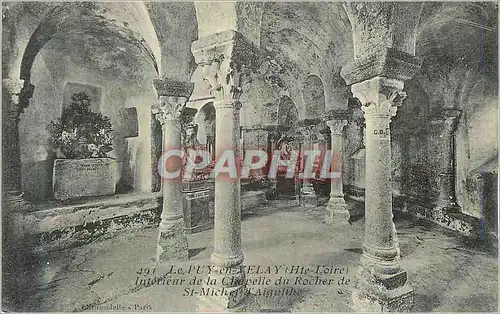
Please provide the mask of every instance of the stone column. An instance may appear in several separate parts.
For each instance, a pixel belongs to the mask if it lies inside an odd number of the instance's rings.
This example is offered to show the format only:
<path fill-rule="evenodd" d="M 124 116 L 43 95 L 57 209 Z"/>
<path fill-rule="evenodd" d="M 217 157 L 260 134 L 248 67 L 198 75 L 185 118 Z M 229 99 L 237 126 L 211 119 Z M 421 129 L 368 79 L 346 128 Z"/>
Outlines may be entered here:
<path fill-rule="evenodd" d="M 240 111 L 241 105 L 239 101 L 242 91 L 242 78 L 247 72 L 246 61 L 251 60 L 255 48 L 240 34 L 232 30 L 201 38 L 192 44 L 192 50 L 196 62 L 202 69 L 202 75 L 213 98 L 216 111 L 216 160 L 219 161 L 224 153 L 226 157 L 231 158 L 233 153 L 236 160 L 236 167 L 240 158 Z M 249 293 L 245 283 L 245 274 L 243 266 L 244 256 L 242 251 L 241 228 L 241 206 L 240 202 L 241 190 L 239 174 L 236 178 L 231 178 L 228 173 L 222 172 L 215 175 L 214 249 L 211 259 L 214 265 L 214 272 L 210 277 L 214 279 L 213 284 L 205 287 L 223 292 L 216 295 L 200 296 L 198 311 L 219 311 L 237 307 L 245 300 Z"/>
<path fill-rule="evenodd" d="M 362 255 L 359 269 L 352 295 L 352 310 L 359 312 L 403 312 L 412 310 L 414 299 L 413 289 L 407 284 L 407 273 L 400 265 L 400 251 L 392 211 L 391 160 L 391 138 L 389 122 L 396 113 L 396 108 L 401 105 L 406 95 L 402 90 L 405 82 L 418 72 L 422 63 L 421 59 L 409 53 L 390 48 L 385 48 L 376 51 L 369 55 L 359 56 L 351 63 L 342 68 L 341 75 L 350 86 L 354 97 L 360 100 L 365 119 L 366 147 L 365 229 Z"/>
<path fill-rule="evenodd" d="M 2 141 L 3 145 L 2 152 L 3 176 L 2 180 L 3 186 L 3 195 L 2 202 L 7 210 L 15 212 L 24 210 L 22 208 L 30 205 L 22 198 L 21 175 L 21 162 L 19 136 L 19 116 L 22 112 L 29 104 L 29 100 L 32 96 L 35 87 L 27 81 L 9 78 L 2 79 Z"/>
<path fill-rule="evenodd" d="M 304 151 L 308 150 L 312 150 L 313 146 L 313 137 L 315 136 L 316 128 L 312 125 L 307 125 L 305 126 L 299 127 L 299 131 L 300 131 L 304 138 L 301 153 L 301 170 L 303 171 L 306 163 L 310 164 L 314 162 L 311 160 L 312 156 L 305 156 Z M 302 184 L 300 190 L 300 205 L 308 207 L 313 207 L 318 205 L 318 201 L 316 193 L 313 186 L 312 179 L 306 178 L 302 178 Z"/>
<path fill-rule="evenodd" d="M 460 211 L 460 208 L 456 201 L 455 188 L 455 140 L 454 136 L 460 115 L 462 111 L 455 109 L 443 109 L 443 112 L 435 119 L 431 121 L 431 130 L 434 131 L 432 140 L 439 144 L 440 148 L 438 153 L 440 161 L 439 186 L 439 193 L 437 203 L 437 209 L 443 211 L 443 213 Z"/>
<path fill-rule="evenodd" d="M 346 207 L 343 191 L 342 174 L 340 178 L 331 178 L 331 186 L 330 197 L 326 207 L 327 213 L 325 219 L 326 223 L 330 224 L 334 223 L 347 224 L 350 217 L 350 214 Z M 341 118 L 327 121 L 326 123 L 330 129 L 331 135 L 331 151 L 332 153 L 331 164 L 334 165 L 332 172 L 338 172 L 342 173 L 343 151 L 343 130 L 349 121 L 345 119 Z"/>
<path fill-rule="evenodd" d="M 376 77 L 360 83 L 353 84 L 351 88 L 354 96 L 360 99 L 364 113 L 366 128 L 366 172 L 365 207 L 365 230 L 363 250 L 357 284 L 353 293 L 353 304 L 356 310 L 371 311 L 390 311 L 392 305 L 397 303 L 413 305 L 413 291 L 411 287 L 405 284 L 407 277 L 406 271 L 401 268 L 399 263 L 400 257 L 399 246 L 395 226 L 393 222 L 392 203 L 390 121 L 392 116 L 396 114 L 397 105 L 405 98 L 402 81 L 380 77 Z"/>
<path fill-rule="evenodd" d="M 268 148 L 267 152 L 270 159 L 276 149 L 276 143 L 279 138 L 280 133 L 281 134 L 278 130 L 278 126 L 269 129 L 268 134 Z M 277 185 L 277 176 L 276 178 L 270 179 L 270 184 L 271 198 L 275 198 L 278 196 Z M 268 178 L 268 174 L 269 168 L 267 168 L 266 175 Z M 268 166 L 270 163 L 270 161 L 268 161 Z"/>
<path fill-rule="evenodd" d="M 157 247 L 157 262 L 163 262 L 173 260 L 183 260 L 188 259 L 188 246 L 183 217 L 183 211 L 182 176 L 179 175 L 173 178 L 162 178 L 162 184 L 163 206 L 159 228 L 159 233 Z M 159 96 L 159 103 L 153 107 L 153 112 L 162 125 L 163 135 L 163 154 L 171 150 L 181 150 L 181 128 L 179 118 L 182 111 L 194 88 L 194 84 L 167 80 L 155 80 L 154 83 Z M 168 162 L 164 159 L 162 167 L 168 164 L 168 171 L 173 172 L 181 169 L 182 163 L 181 158 L 175 157 L 169 157 Z"/>

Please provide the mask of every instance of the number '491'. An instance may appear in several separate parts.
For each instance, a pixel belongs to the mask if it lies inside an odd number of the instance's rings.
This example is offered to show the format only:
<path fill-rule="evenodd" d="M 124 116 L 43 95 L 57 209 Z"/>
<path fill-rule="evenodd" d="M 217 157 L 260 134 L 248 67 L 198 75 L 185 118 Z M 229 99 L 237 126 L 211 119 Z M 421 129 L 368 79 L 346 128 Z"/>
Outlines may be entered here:
<path fill-rule="evenodd" d="M 136 274 L 141 275 L 142 275 L 146 276 L 151 274 L 151 275 L 155 273 L 155 268 L 140 268 L 136 273 Z"/>

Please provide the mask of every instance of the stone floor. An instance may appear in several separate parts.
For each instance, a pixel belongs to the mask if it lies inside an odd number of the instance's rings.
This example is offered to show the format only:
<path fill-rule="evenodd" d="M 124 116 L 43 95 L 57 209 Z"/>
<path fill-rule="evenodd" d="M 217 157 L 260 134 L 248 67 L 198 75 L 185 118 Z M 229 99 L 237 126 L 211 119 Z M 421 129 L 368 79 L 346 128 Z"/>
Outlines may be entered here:
<path fill-rule="evenodd" d="M 18 305 L 4 298 L 3 310 L 20 311 L 108 311 L 116 309 L 124 311 L 195 311 L 197 298 L 190 296 L 184 296 L 186 287 L 191 288 L 197 286 L 177 285 L 138 285 L 141 279 L 164 275 L 171 266 L 180 267 L 211 265 L 209 259 L 212 249 L 213 231 L 209 230 L 189 236 L 191 261 L 160 266 L 155 265 L 154 258 L 157 232 L 154 228 L 119 235 L 114 238 L 63 251 L 51 253 L 38 259 L 30 273 L 19 276 L 25 287 Z M 360 255 L 364 221 L 361 216 L 353 217 L 352 226 L 330 226 L 323 223 L 324 208 L 303 208 L 292 205 L 286 201 L 278 201 L 244 216 L 242 223 L 242 236 L 246 265 L 275 266 L 304 266 L 313 269 L 322 265 L 338 269 L 337 274 L 321 274 L 320 279 L 331 279 L 331 285 L 293 285 L 298 276 L 301 283 L 314 278 L 316 274 L 299 275 L 291 274 L 283 276 L 291 281 L 288 286 L 273 285 L 280 275 L 266 274 L 247 274 L 248 279 L 270 278 L 272 284 L 267 286 L 249 285 L 254 294 L 252 301 L 258 311 L 269 312 L 281 311 L 304 312 L 340 312 L 349 311 L 349 301 L 352 284 L 339 285 L 339 280 L 354 280 Z M 475 243 L 443 228 L 414 218 L 395 216 L 399 236 L 403 266 L 408 272 L 409 282 L 415 291 L 416 302 L 414 310 L 419 312 L 434 311 L 484 311 L 495 312 L 498 308 L 498 273 L 497 250 L 480 243 Z M 283 290 L 292 285 L 293 296 L 270 296 L 264 294 Z M 349 203 L 352 213 L 359 213 L 359 205 Z M 176 279 L 175 275 L 170 274 L 168 278 Z M 194 274 L 182 277 L 190 279 Z"/>

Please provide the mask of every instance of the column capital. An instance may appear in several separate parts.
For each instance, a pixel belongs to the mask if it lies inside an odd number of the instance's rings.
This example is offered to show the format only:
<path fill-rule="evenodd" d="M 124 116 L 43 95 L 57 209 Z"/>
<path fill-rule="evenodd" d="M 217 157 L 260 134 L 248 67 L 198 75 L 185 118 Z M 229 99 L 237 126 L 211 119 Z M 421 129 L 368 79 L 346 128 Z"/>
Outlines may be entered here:
<path fill-rule="evenodd" d="M 298 126 L 297 129 L 300 133 L 305 139 L 311 139 L 315 132 L 314 126 L 312 125 L 305 125 L 303 126 Z"/>
<path fill-rule="evenodd" d="M 347 125 L 349 120 L 350 120 L 350 114 L 349 110 L 332 110 L 328 112 L 327 113 L 325 123 L 328 127 L 331 134 L 342 134 L 343 128 Z"/>
<path fill-rule="evenodd" d="M 188 97 L 184 96 L 179 97 L 177 96 L 159 96 L 159 102 L 152 107 L 152 113 L 155 114 L 156 119 L 163 125 L 169 121 L 173 121 L 178 122 L 181 114 L 186 104 Z"/>
<path fill-rule="evenodd" d="M 327 126 L 330 128 L 330 131 L 332 135 L 341 135 L 345 126 L 349 123 L 348 122 L 346 119 L 341 119 L 343 120 L 330 120 L 326 121 Z"/>
<path fill-rule="evenodd" d="M 325 135 L 321 133 L 322 128 L 321 125 L 314 124 L 311 124 L 307 125 L 299 125 L 297 128 L 300 133 L 304 138 L 307 141 L 321 141 L 325 140 L 324 136 Z"/>
<path fill-rule="evenodd" d="M 201 38 L 193 43 L 191 49 L 195 58 L 195 62 L 202 68 L 202 77 L 215 100 L 226 103 L 239 101 L 242 91 L 243 81 L 250 76 L 251 72 L 256 72 L 259 68 L 262 61 L 256 47 L 241 34 L 233 30 L 229 30 Z"/>
<path fill-rule="evenodd" d="M 24 86 L 25 81 L 21 79 L 3 78 L 2 80 L 2 84 L 4 92 L 8 93 L 12 102 L 17 105 L 18 103 L 19 105 L 19 96 Z"/>
<path fill-rule="evenodd" d="M 432 128 L 429 130 L 435 130 L 439 132 L 443 132 L 444 131 L 450 134 L 454 132 L 457 125 L 458 125 L 459 119 L 461 115 L 461 110 L 457 109 L 443 109 L 442 111 L 435 115 L 433 119 L 430 122 L 431 126 L 438 126 L 438 128 Z"/>
<path fill-rule="evenodd" d="M 402 91 L 404 83 L 400 80 L 383 77 L 374 77 L 374 78 L 358 83 L 352 85 L 351 90 L 354 96 L 359 99 L 362 104 L 362 109 L 365 113 L 365 117 L 390 117 L 395 115 L 398 107 L 406 97 L 406 93 Z"/>

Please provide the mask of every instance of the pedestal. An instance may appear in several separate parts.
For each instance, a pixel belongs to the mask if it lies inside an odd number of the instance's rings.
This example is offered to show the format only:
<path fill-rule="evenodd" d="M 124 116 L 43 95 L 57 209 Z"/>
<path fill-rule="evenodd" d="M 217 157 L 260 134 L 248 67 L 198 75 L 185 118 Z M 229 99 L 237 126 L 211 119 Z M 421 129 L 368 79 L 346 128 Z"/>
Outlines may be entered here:
<path fill-rule="evenodd" d="M 183 208 L 185 227 L 186 234 L 190 234 L 200 232 L 212 228 L 209 210 L 209 206 L 210 188 L 197 187 L 199 188 L 188 189 L 183 191 Z"/>
<path fill-rule="evenodd" d="M 250 293 L 248 289 L 245 285 L 245 275 L 243 267 L 232 267 L 229 273 L 226 267 L 219 267 L 215 266 L 213 270 L 213 275 L 207 276 L 204 280 L 210 284 L 205 283 L 202 288 L 203 290 L 209 292 L 205 295 L 200 295 L 197 300 L 197 312 L 211 312 L 232 311 L 236 308 L 244 303 Z"/>
<path fill-rule="evenodd" d="M 109 158 L 90 158 L 88 159 L 58 159 L 54 160 L 53 171 L 53 195 L 56 200 L 64 200 L 83 197 L 110 195 L 115 193 L 116 160 Z"/>
<path fill-rule="evenodd" d="M 325 222 L 328 224 L 334 224 L 349 225 L 350 214 L 347 209 L 347 205 L 343 197 L 332 197 L 330 194 L 330 198 L 327 204 L 326 209 L 327 212 L 325 218 Z"/>
<path fill-rule="evenodd" d="M 414 293 L 412 287 L 403 284 L 406 279 L 406 272 L 402 272 L 396 276 L 389 277 L 385 280 L 378 280 L 374 282 L 365 279 L 370 276 L 362 273 L 357 277 L 358 282 L 356 287 L 353 291 L 351 298 L 352 304 L 352 310 L 356 312 L 410 312 L 414 304 Z"/>
<path fill-rule="evenodd" d="M 160 223 L 156 259 L 158 262 L 175 261 L 182 261 L 188 259 L 188 244 L 185 229 L 185 224 L 184 219 L 181 217 L 174 220 L 170 219 Z"/>
<path fill-rule="evenodd" d="M 313 207 L 318 206 L 318 201 L 317 196 L 312 183 L 310 182 L 304 182 L 300 190 L 300 200 L 301 200 L 300 204 L 303 206 L 308 207 Z"/>

